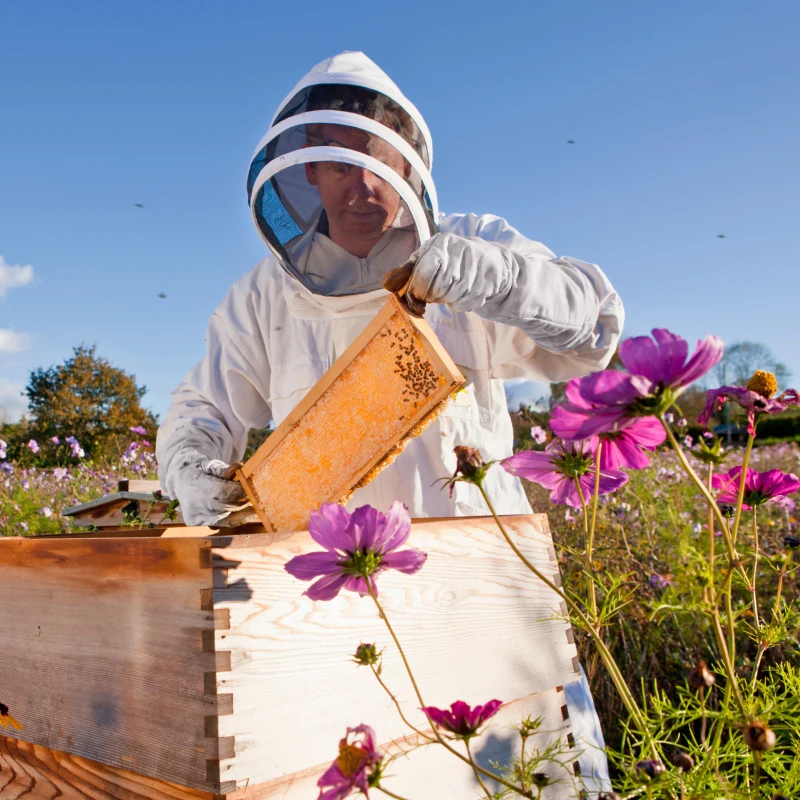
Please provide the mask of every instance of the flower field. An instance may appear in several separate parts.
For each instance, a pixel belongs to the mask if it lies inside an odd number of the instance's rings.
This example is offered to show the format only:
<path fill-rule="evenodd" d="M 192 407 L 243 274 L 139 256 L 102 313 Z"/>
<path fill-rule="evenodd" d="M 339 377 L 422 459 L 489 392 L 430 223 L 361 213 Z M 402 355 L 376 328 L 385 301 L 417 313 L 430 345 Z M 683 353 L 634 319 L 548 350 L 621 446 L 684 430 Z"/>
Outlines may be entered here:
<path fill-rule="evenodd" d="M 543 582 L 565 602 L 602 722 L 615 790 L 595 795 L 600 800 L 620 798 L 779 798 L 800 796 L 800 609 L 797 602 L 800 543 L 795 507 L 800 489 L 800 446 L 796 443 L 760 444 L 758 421 L 800 404 L 796 390 L 777 391 L 775 376 L 758 370 L 745 386 L 725 386 L 709 391 L 700 422 L 706 422 L 726 403 L 738 405 L 747 416 L 747 444 L 733 448 L 707 430 L 692 437 L 680 408 L 680 395 L 721 359 L 722 342 L 710 335 L 690 354 L 687 342 L 666 330 L 655 330 L 652 336 L 625 340 L 619 352 L 624 369 L 599 372 L 567 383 L 565 402 L 555 407 L 547 427 L 531 427 L 528 447 L 501 462 L 486 463 L 476 449 L 456 446 L 456 471 L 442 485 L 464 480 L 478 487 L 505 541 L 537 580 Z M 456 697 L 448 710 L 427 705 L 379 597 L 380 575 L 390 568 L 409 575 L 425 568 L 426 554 L 415 548 L 407 508 L 396 502 L 385 514 L 366 505 L 352 512 L 331 503 L 312 513 L 309 534 L 323 550 L 295 556 L 284 567 L 312 602 L 327 602 L 342 592 L 354 592 L 373 604 L 396 648 L 386 658 L 400 656 L 430 729 L 416 729 L 396 707 L 423 747 L 440 746 L 473 768 L 476 784 L 488 800 L 510 797 L 539 798 L 550 780 L 540 765 L 560 759 L 560 751 L 526 752 L 524 744 L 539 723 L 530 719 L 520 721 L 521 757 L 513 763 L 485 768 L 473 759 L 469 745 L 502 704 L 502 698 L 475 698 L 483 703 L 473 707 Z M 12 464 L 0 440 L 0 529 L 7 535 L 54 533 L 68 529 L 60 511 L 113 490 L 121 478 L 155 476 L 155 461 L 143 427 L 134 426 L 131 443 L 118 463 L 89 464 L 73 435 L 43 443 L 32 440 Z M 495 513 L 483 484 L 492 470 L 503 469 L 522 478 L 534 509 L 548 513 L 565 580 L 560 588 L 528 562 Z M 339 743 L 339 754 L 319 781 L 320 800 L 337 800 L 374 790 L 398 798 L 383 781 L 391 762 L 375 746 L 380 737 L 365 720 L 354 720 Z M 395 703 L 394 695 L 381 678 L 383 652 L 375 644 L 354 642 L 356 665 L 367 666 Z"/>
<path fill-rule="evenodd" d="M 0 532 L 7 536 L 63 533 L 72 530 L 71 522 L 60 515 L 64 509 L 89 501 L 116 490 L 118 480 L 129 478 L 156 479 L 156 463 L 151 444 L 143 438 L 144 428 L 133 427 L 131 431 L 131 443 L 118 461 L 98 463 L 86 462 L 79 443 L 71 436 L 40 443 L 31 439 L 22 456 L 13 462 L 7 459 L 4 442 L 0 439 Z M 58 466 L 42 467 L 46 463 L 57 462 Z"/>

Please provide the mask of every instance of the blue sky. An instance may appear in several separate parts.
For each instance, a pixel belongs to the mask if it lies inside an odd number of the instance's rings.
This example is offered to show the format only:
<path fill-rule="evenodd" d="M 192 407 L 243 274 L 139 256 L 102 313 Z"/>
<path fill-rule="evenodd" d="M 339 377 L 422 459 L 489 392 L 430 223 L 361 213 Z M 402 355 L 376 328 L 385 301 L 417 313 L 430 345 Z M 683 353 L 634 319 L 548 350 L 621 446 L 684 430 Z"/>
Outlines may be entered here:
<path fill-rule="evenodd" d="M 627 305 L 627 336 L 666 326 L 693 341 L 711 331 L 729 342 L 746 339 L 762 342 L 800 378 L 800 335 L 797 324 L 800 289 L 800 60 L 797 56 L 800 4 L 796 0 L 669 2 L 590 0 L 425 4 L 198 2 L 77 3 L 0 0 L 0 405 L 18 412 L 30 370 L 64 361 L 77 343 L 96 344 L 99 353 L 149 387 L 144 403 L 163 416 L 173 388 L 203 352 L 205 323 L 230 284 L 266 252 L 249 219 L 244 190 L 247 162 L 281 99 L 313 64 L 343 49 L 363 50 L 391 76 L 424 114 L 434 137 L 434 176 L 443 210 L 496 213 L 557 252 L 601 264 Z"/>

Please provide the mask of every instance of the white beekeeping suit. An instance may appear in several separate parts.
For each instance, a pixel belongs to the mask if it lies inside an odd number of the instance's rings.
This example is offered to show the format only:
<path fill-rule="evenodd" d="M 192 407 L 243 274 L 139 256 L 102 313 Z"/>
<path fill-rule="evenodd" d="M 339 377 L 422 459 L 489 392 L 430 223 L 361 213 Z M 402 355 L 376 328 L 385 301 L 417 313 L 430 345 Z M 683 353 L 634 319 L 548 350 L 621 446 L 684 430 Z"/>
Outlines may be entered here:
<path fill-rule="evenodd" d="M 414 257 L 413 294 L 430 303 L 424 316 L 468 381 L 466 388 L 418 438 L 411 440 L 396 461 L 352 497 L 350 507 L 369 504 L 385 511 L 395 499 L 406 503 L 412 517 L 488 514 L 475 486 L 457 482 L 451 495 L 433 482 L 454 472 L 454 445 L 477 447 L 487 461 L 512 455 L 512 427 L 502 382 L 513 377 L 561 382 L 606 367 L 623 328 L 622 302 L 599 267 L 573 258 L 556 258 L 548 248 L 521 235 L 504 220 L 493 215 L 440 214 L 431 174 L 432 144 L 425 120 L 389 78 L 363 53 L 346 52 L 320 63 L 300 82 L 281 105 L 251 161 L 247 189 L 254 222 L 271 253 L 233 285 L 208 324 L 206 355 L 179 384 L 157 440 L 160 480 L 167 494 L 180 499 L 184 517 L 190 524 L 214 524 L 242 499 L 229 482 L 216 477 L 227 463 L 242 459 L 249 430 L 281 422 L 385 304 L 384 275 Z M 318 166 L 332 167 L 345 179 L 362 173 L 364 185 L 389 187 L 395 201 L 381 239 L 365 254 L 355 255 L 335 242 L 336 213 L 315 178 Z M 490 470 L 485 487 L 499 513 L 527 513 L 531 510 L 519 481 L 498 467 Z"/>

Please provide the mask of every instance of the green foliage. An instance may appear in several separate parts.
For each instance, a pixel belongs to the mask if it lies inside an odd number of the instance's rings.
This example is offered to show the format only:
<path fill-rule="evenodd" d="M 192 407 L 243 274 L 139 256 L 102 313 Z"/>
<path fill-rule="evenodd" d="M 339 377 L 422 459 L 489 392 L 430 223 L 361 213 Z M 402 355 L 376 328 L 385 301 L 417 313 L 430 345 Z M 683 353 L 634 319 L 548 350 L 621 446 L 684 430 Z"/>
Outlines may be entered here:
<path fill-rule="evenodd" d="M 242 461 L 247 461 L 260 447 L 274 430 L 274 428 L 264 428 L 262 429 L 251 429 L 248 433 L 247 446 Z"/>
<path fill-rule="evenodd" d="M 778 792 L 790 798 L 800 792 L 800 769 L 796 755 L 800 739 L 800 616 L 795 599 L 800 589 L 800 551 L 784 548 L 784 536 L 796 535 L 797 520 L 790 509 L 771 503 L 758 508 L 758 563 L 753 512 L 744 512 L 736 544 L 742 567 L 732 572 L 730 618 L 723 608 L 722 627 L 735 633 L 735 683 L 743 699 L 743 711 L 734 703 L 714 628 L 710 590 L 725 585 L 728 566 L 720 536 L 709 536 L 709 511 L 696 486 L 686 479 L 674 454 L 664 450 L 653 457 L 650 469 L 630 472 L 630 481 L 622 491 L 601 500 L 590 574 L 598 600 L 598 619 L 604 640 L 644 712 L 648 738 L 635 727 L 590 635 L 573 621 L 608 747 L 616 787 L 624 796 L 716 798 L 770 798 Z M 534 484 L 525 484 L 534 509 L 547 512 L 559 551 L 565 589 L 579 602 L 585 602 L 589 575 L 579 514 L 550 504 L 548 491 Z M 800 448 L 785 443 L 753 450 L 749 466 L 761 472 L 774 468 L 796 473 Z M 776 747 L 755 755 L 742 738 L 746 724 L 759 719 L 777 734 Z M 638 759 L 653 757 L 652 747 L 666 766 L 663 778 L 645 785 L 633 766 Z M 688 678 L 700 660 L 706 660 L 717 681 L 701 694 L 690 686 Z M 675 749 L 690 755 L 697 766 L 684 775 L 669 763 Z M 741 461 L 741 451 L 732 455 L 730 466 Z M 757 586 L 758 607 L 753 606 L 753 585 Z M 695 468 L 703 474 L 708 467 L 695 461 Z"/>
<path fill-rule="evenodd" d="M 74 347 L 73 355 L 60 365 L 32 371 L 27 388 L 30 419 L 17 424 L 5 426 L 1 435 L 9 443 L 9 458 L 17 460 L 23 455 L 26 442 L 32 438 L 41 444 L 52 437 L 75 437 L 89 458 L 120 458 L 131 439 L 130 427 L 141 426 L 146 429 L 146 435 L 154 440 L 157 427 L 157 417 L 140 405 L 147 388 L 136 385 L 135 377 L 113 366 L 106 360 L 96 355 L 95 347 Z M 61 463 L 55 454 L 52 458 L 43 455 L 37 460 L 41 466 L 49 466 Z"/>
<path fill-rule="evenodd" d="M 764 415 L 759 419 L 757 428 L 758 436 L 757 442 L 761 443 L 763 439 L 777 440 L 781 439 L 792 440 L 797 440 L 800 436 L 800 411 L 794 411 L 771 415 Z"/>
<path fill-rule="evenodd" d="M 117 462 L 88 463 L 51 469 L 0 462 L 0 535 L 14 536 L 67 533 L 73 531 L 72 521 L 61 513 L 69 507 L 94 500 L 116 490 L 118 480 L 131 477 L 152 479 L 156 477 L 154 463 L 150 453 L 138 452 Z M 139 525 L 133 519 L 131 525 Z"/>

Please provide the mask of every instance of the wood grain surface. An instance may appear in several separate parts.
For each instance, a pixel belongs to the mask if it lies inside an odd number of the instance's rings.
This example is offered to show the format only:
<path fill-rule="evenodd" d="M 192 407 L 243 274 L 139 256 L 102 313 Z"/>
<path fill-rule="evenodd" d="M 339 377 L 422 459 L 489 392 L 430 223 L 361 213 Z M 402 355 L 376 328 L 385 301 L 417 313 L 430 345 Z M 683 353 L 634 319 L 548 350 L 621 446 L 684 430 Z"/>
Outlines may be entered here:
<path fill-rule="evenodd" d="M 78 800 L 110 798 L 116 800 L 310 800 L 318 794 L 317 781 L 328 766 L 329 761 L 259 785 L 251 784 L 223 795 L 190 789 L 39 746 L 0 736 L 0 800 Z M 526 716 L 540 716 L 552 721 L 527 741 L 527 754 L 546 748 L 555 739 L 566 747 L 559 757 L 561 763 L 550 762 L 541 768 L 554 782 L 543 791 L 542 800 L 565 800 L 578 797 L 579 780 L 574 771 L 574 750 L 569 749 L 569 720 L 563 717 L 564 696 L 562 691 L 555 689 L 506 704 L 494 718 L 491 729 L 474 742 L 474 752 L 481 766 L 491 769 L 490 761 L 508 762 L 519 755 L 520 741 L 513 728 Z M 385 786 L 409 800 L 475 800 L 482 796 L 470 768 L 436 745 L 419 748 L 417 738 L 413 736 L 384 743 L 382 749 L 389 764 Z M 330 750 L 330 762 L 337 756 L 335 741 Z"/>
<path fill-rule="evenodd" d="M 214 608 L 230 611 L 230 628 L 213 632 L 215 650 L 230 652 L 231 671 L 217 673 L 217 691 L 232 695 L 234 714 L 218 718 L 220 736 L 233 738 L 235 757 L 220 762 L 220 781 L 241 785 L 266 782 L 326 761 L 347 726 L 366 722 L 379 731 L 382 741 L 404 736 L 408 730 L 368 669 L 355 667 L 350 658 L 360 642 L 374 642 L 385 649 L 383 675 L 414 724 L 425 725 L 397 652 L 371 600 L 347 592 L 330 602 L 313 602 L 301 594 L 309 585 L 291 578 L 282 567 L 293 555 L 319 549 L 305 532 L 289 535 L 231 537 L 211 540 L 215 576 Z M 490 517 L 415 523 L 408 543 L 429 553 L 425 566 L 413 577 L 389 571 L 378 577 L 380 597 L 419 680 L 426 703 L 445 707 L 458 698 L 475 705 L 496 697 L 507 702 L 545 691 L 575 678 L 576 652 L 568 623 L 560 616 L 558 597 L 529 574 L 504 542 Z M 505 518 L 524 553 L 548 575 L 555 577 L 558 572 L 544 514 Z"/>
<path fill-rule="evenodd" d="M 218 698 L 204 694 L 205 674 L 214 669 L 216 656 L 202 650 L 203 635 L 217 625 L 213 610 L 201 608 L 203 591 L 211 589 L 212 571 L 207 566 L 208 539 L 119 538 L 23 539 L 1 538 L 0 549 L 0 639 L 3 643 L 2 700 L 25 728 L 13 734 L 19 739 L 150 776 L 207 789 L 207 762 L 219 758 L 216 740 L 206 738 L 206 719 L 218 713 Z"/>

